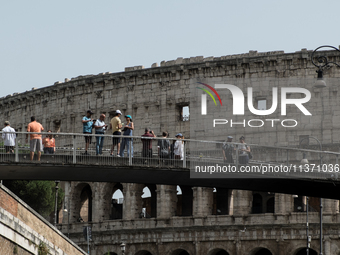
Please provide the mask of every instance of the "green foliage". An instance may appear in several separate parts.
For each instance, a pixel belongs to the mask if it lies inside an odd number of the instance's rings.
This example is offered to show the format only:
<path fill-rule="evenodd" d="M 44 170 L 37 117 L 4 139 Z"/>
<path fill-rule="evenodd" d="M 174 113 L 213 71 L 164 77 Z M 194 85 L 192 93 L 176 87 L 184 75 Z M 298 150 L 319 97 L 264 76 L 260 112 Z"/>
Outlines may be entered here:
<path fill-rule="evenodd" d="M 42 242 L 39 244 L 38 251 L 38 255 L 47 255 L 49 254 L 49 250 L 46 244 Z"/>
<path fill-rule="evenodd" d="M 18 254 L 18 247 L 19 246 L 15 245 L 13 250 L 13 254 Z"/>
<path fill-rule="evenodd" d="M 51 214 L 54 210 L 55 206 L 55 181 L 39 181 L 17 180 L 12 181 L 4 181 L 4 185 L 6 186 L 14 193 L 24 201 L 31 207 L 40 214 L 44 217 L 46 217 Z M 58 190 L 58 211 L 61 207 L 64 196 L 64 192 L 60 187 Z"/>

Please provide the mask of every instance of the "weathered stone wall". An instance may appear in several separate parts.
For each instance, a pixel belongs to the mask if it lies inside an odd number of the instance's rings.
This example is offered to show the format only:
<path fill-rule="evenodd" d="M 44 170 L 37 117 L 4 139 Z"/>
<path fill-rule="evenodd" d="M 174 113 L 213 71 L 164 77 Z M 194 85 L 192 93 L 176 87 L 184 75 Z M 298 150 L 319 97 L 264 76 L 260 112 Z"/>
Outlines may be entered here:
<path fill-rule="evenodd" d="M 103 254 L 107 252 L 114 252 L 120 255 L 120 243 L 125 242 L 128 255 L 143 254 L 137 252 L 148 251 L 152 254 L 173 255 L 180 249 L 186 250 L 191 255 L 205 255 L 216 254 L 220 248 L 231 254 L 254 255 L 256 250 L 267 248 L 274 255 L 296 254 L 299 250 L 304 248 L 306 243 L 306 213 L 292 213 L 290 214 L 269 214 L 238 216 L 179 217 L 175 217 L 167 219 L 147 219 L 104 221 L 99 223 L 72 223 L 69 227 L 70 237 L 84 249 L 87 249 L 87 244 L 81 232 L 84 226 L 92 226 L 92 239 L 89 249 L 97 254 Z M 339 215 L 331 214 L 324 214 L 324 254 L 339 254 L 340 242 L 338 238 Z M 319 214 L 313 211 L 309 216 L 310 228 L 309 233 L 312 238 L 311 248 L 319 252 Z M 67 225 L 62 225 L 62 231 L 67 232 Z"/>
<path fill-rule="evenodd" d="M 134 135 L 141 135 L 146 126 L 151 127 L 158 136 L 164 129 L 170 132 L 171 138 L 180 131 L 187 138 L 204 138 L 208 140 L 224 140 L 226 135 L 237 137 L 245 135 L 248 143 L 268 145 L 297 146 L 302 136 L 308 135 L 318 137 L 321 142 L 335 149 L 340 137 L 339 99 L 337 82 L 340 77 L 340 69 L 335 67 L 326 71 L 328 88 L 316 89 L 311 86 L 316 77 L 315 68 L 310 61 L 311 51 L 302 50 L 295 53 L 272 52 L 262 53 L 252 52 L 232 56 L 184 59 L 180 58 L 174 61 L 162 62 L 160 67 L 145 69 L 139 67 L 129 68 L 121 73 L 80 76 L 48 87 L 10 96 L 0 99 L 0 120 L 11 120 L 12 126 L 23 132 L 32 114 L 47 128 L 62 132 L 82 132 L 81 119 L 88 109 L 94 110 L 96 118 L 101 113 L 106 113 L 110 118 L 116 109 L 120 109 L 124 114 L 131 114 L 135 125 Z M 69 210 L 63 216 L 62 232 L 70 234 L 71 238 L 87 250 L 82 234 L 82 227 L 86 224 L 90 224 L 93 228 L 94 239 L 91 243 L 91 250 L 101 255 L 108 251 L 120 254 L 119 246 L 122 241 L 127 243 L 127 254 L 144 255 L 148 250 L 152 254 L 180 254 L 181 250 L 185 250 L 190 254 L 205 254 L 214 255 L 223 250 L 231 254 L 247 254 L 254 255 L 261 247 L 270 250 L 272 254 L 295 254 L 305 246 L 305 215 L 301 213 L 294 213 L 294 203 L 291 195 L 275 194 L 275 212 L 253 215 L 253 193 L 249 191 L 230 190 L 228 194 L 228 215 L 211 215 L 214 207 L 212 189 L 197 187 L 189 187 L 192 191 L 192 196 L 184 206 L 191 204 L 192 214 L 186 217 L 176 215 L 179 198 L 175 186 L 157 185 L 157 217 L 150 219 L 139 219 L 142 203 L 141 197 L 143 185 L 137 184 L 122 184 L 124 197 L 123 212 L 123 220 L 109 220 L 112 195 L 115 189 L 115 184 L 79 183 L 65 183 L 66 200 Z M 240 122 L 251 119 L 266 119 L 268 116 L 261 117 L 255 116 L 246 109 L 244 116 L 231 116 L 232 96 L 222 92 L 223 107 L 215 106 L 209 99 L 207 120 L 200 116 L 200 94 L 195 89 L 199 81 L 210 85 L 226 83 L 237 85 L 246 94 L 247 87 L 253 87 L 253 104 L 256 105 L 257 100 L 266 99 L 268 109 L 272 102 L 271 87 L 304 87 L 312 93 L 312 100 L 304 106 L 313 113 L 312 117 L 303 115 L 296 107 L 289 107 L 289 116 L 281 116 L 278 105 L 278 111 L 268 117 L 272 119 L 296 119 L 300 124 L 295 128 L 284 128 L 279 125 L 260 128 L 220 126 L 213 130 L 211 122 L 213 118 L 220 118 L 220 112 L 227 112 L 223 118 Z M 324 200 L 324 242 L 325 254 L 339 254 L 338 230 L 339 218 L 339 202 L 332 200 Z M 92 192 L 92 223 L 76 223 L 81 209 L 81 192 L 88 184 Z M 318 217 L 315 213 L 311 217 L 312 248 L 318 251 Z M 181 110 L 183 106 L 190 106 L 190 121 L 181 121 Z M 330 52 L 324 52 L 333 61 L 339 62 L 339 57 Z M 180 199 L 189 199 L 187 194 Z M 294 99 L 301 95 L 292 95 Z M 66 219 L 71 223 L 66 225 Z"/>
<path fill-rule="evenodd" d="M 208 140 L 222 138 L 214 133 L 210 119 L 204 123 L 201 118 L 192 118 L 188 121 L 181 121 L 181 107 L 188 105 L 192 116 L 200 110 L 200 98 L 195 94 L 190 92 L 197 87 L 197 82 L 203 82 L 213 86 L 217 83 L 225 83 L 234 84 L 241 88 L 246 96 L 246 87 L 253 87 L 254 101 L 261 99 L 266 99 L 268 109 L 271 105 L 272 101 L 271 87 L 275 86 L 304 87 L 312 93 L 312 100 L 305 105 L 312 113 L 314 117 L 305 116 L 295 107 L 288 107 L 290 118 L 298 119 L 299 125 L 295 128 L 282 128 L 280 124 L 272 128 L 267 123 L 264 128 L 234 127 L 220 126 L 219 129 L 226 129 L 223 133 L 236 136 L 246 135 L 248 143 L 256 143 L 272 145 L 297 145 L 300 135 L 312 135 L 317 137 L 324 143 L 338 142 L 340 121 L 339 100 L 337 81 L 340 76 L 340 69 L 335 67 L 326 71 L 324 75 L 327 80 L 328 88 L 318 89 L 312 87 L 316 77 L 316 67 L 311 64 L 310 58 L 311 52 L 304 50 L 294 53 L 272 52 L 262 53 L 252 52 L 244 54 L 214 58 L 206 58 L 200 57 L 164 62 L 161 66 L 147 69 L 133 68 L 128 68 L 122 73 L 105 73 L 97 75 L 80 76 L 51 86 L 5 97 L 0 99 L 0 120 L 11 120 L 12 126 L 24 132 L 31 115 L 35 115 L 44 126 L 54 131 L 69 132 L 82 132 L 81 119 L 87 109 L 92 109 L 95 113 L 94 117 L 98 117 L 101 112 L 111 116 L 116 109 L 120 109 L 123 113 L 132 115 L 135 126 L 134 135 L 141 135 L 145 126 L 151 127 L 159 136 L 163 130 L 169 131 L 172 138 L 178 132 L 182 132 L 186 138 L 204 137 Z M 208 111 L 211 119 L 222 111 L 226 111 L 226 119 L 232 119 L 231 110 L 232 99 L 230 94 L 223 98 L 223 107 L 212 108 L 212 102 L 208 100 Z M 235 116 L 234 121 L 254 119 L 254 115 L 249 112 L 246 107 L 245 116 Z M 278 107 L 277 111 L 271 115 L 259 118 L 284 119 Z M 333 61 L 339 60 L 339 56 L 330 51 L 324 53 Z"/>
<path fill-rule="evenodd" d="M 85 254 L 79 247 L 69 240 L 42 217 L 34 211 L 26 204 L 6 188 L 2 185 L 0 185 L 0 248 L 1 254 L 38 254 L 38 248 L 41 243 L 43 243 L 47 246 L 51 253 L 56 254 L 68 255 L 75 254 Z M 18 253 L 14 253 L 16 249 Z"/>
<path fill-rule="evenodd" d="M 214 200 L 214 190 L 210 188 L 192 187 L 193 195 L 186 203 L 192 203 L 192 216 L 183 216 L 175 214 L 178 199 L 175 185 L 156 185 L 156 197 L 157 217 L 149 218 L 141 218 L 142 204 L 141 194 L 145 185 L 137 184 L 122 184 L 124 198 L 122 219 L 110 220 L 110 206 L 117 183 L 88 183 L 92 191 L 92 221 L 83 223 L 77 221 L 80 214 L 79 195 L 87 184 L 78 182 L 65 183 L 66 199 L 70 209 L 62 215 L 64 219 L 59 227 L 64 234 L 68 233 L 72 239 L 84 249 L 88 249 L 82 233 L 83 226 L 91 226 L 93 235 L 90 245 L 91 251 L 101 254 L 108 251 L 119 254 L 121 242 L 126 242 L 128 254 L 135 255 L 144 250 L 148 250 L 152 254 L 163 254 L 176 255 L 179 248 L 185 250 L 190 254 L 216 254 L 220 248 L 232 254 L 244 254 L 254 255 L 253 251 L 261 247 L 269 249 L 274 255 L 294 254 L 305 246 L 306 220 L 305 205 L 301 204 L 303 212 L 296 212 L 293 195 L 251 191 L 231 190 L 222 202 L 228 206 L 228 215 L 214 215 L 213 207 L 221 208 L 221 201 Z M 340 244 L 337 240 L 339 232 L 336 226 L 340 224 L 339 211 L 339 200 L 323 199 L 324 247 L 332 254 L 339 254 Z M 312 238 L 312 248 L 318 251 L 318 240 L 319 222 L 318 203 L 314 203 L 310 198 L 310 211 L 309 215 L 310 231 Z M 263 212 L 254 214 L 254 203 L 253 199 L 255 194 L 261 194 Z M 273 212 L 267 212 L 269 198 L 274 198 Z M 183 200 L 185 187 L 181 187 Z M 306 198 L 302 196 L 302 203 L 306 202 Z"/>

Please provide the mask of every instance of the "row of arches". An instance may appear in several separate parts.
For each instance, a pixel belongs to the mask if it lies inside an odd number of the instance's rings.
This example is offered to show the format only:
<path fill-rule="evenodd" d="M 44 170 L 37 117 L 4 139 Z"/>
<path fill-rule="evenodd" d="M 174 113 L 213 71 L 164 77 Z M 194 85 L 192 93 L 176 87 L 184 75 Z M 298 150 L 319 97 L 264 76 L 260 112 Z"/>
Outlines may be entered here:
<path fill-rule="evenodd" d="M 142 206 L 140 214 L 141 218 L 157 218 L 157 186 L 154 184 L 148 184 L 143 187 L 141 198 L 142 200 Z M 193 216 L 193 190 L 191 186 L 178 185 L 176 193 L 177 203 L 175 212 L 175 216 Z M 92 210 L 93 196 L 90 184 L 80 184 L 80 204 L 75 207 L 79 209 L 79 217 L 78 221 L 83 221 L 85 222 L 92 221 Z M 229 202 L 230 190 L 226 189 L 215 189 L 212 190 L 213 207 L 212 205 L 211 215 L 229 215 Z M 116 183 L 113 188 L 111 199 L 111 205 L 109 219 L 113 220 L 116 219 L 123 219 L 123 214 L 124 192 L 122 183 Z"/>
<path fill-rule="evenodd" d="M 259 247 L 254 249 L 253 249 L 250 255 L 273 255 L 273 254 L 270 250 L 266 248 Z M 217 248 L 212 250 L 206 255 L 232 255 L 225 250 L 225 249 Z M 170 253 L 170 255 L 189 255 L 191 254 L 187 251 L 183 249 L 176 249 L 176 250 Z M 306 248 L 299 248 L 292 254 L 297 255 L 306 255 L 307 253 Z M 153 255 L 150 251 L 146 250 L 141 250 L 137 252 L 136 251 L 135 255 Z M 309 255 L 316 255 L 318 254 L 315 250 L 311 249 L 309 249 Z M 108 252 L 104 254 L 102 255 L 119 255 L 116 253 L 112 252 Z"/>
<path fill-rule="evenodd" d="M 141 189 L 141 196 L 137 199 L 142 199 L 139 218 L 157 218 L 157 203 L 159 202 L 157 196 L 157 185 L 153 184 L 146 184 Z M 215 188 L 211 190 L 212 194 L 208 198 L 212 200 L 211 207 L 208 212 L 212 215 L 230 215 L 231 191 L 230 189 Z M 189 186 L 177 186 L 176 203 L 173 216 L 193 216 L 193 203 L 194 195 L 193 188 Z M 255 214 L 270 213 L 275 213 L 275 194 L 268 192 L 252 192 L 252 202 L 251 213 Z M 86 184 L 79 184 L 78 187 L 81 191 L 76 194 L 80 194 L 80 204 L 76 207 L 79 213 L 79 221 L 83 221 L 85 222 L 92 221 L 92 203 L 93 196 L 91 186 L 85 183 Z M 106 219 L 114 220 L 123 218 L 124 189 L 122 183 L 116 183 L 113 187 L 111 195 L 108 195 L 108 201 L 110 201 L 110 208 Z M 294 211 L 299 212 L 299 211 L 304 212 L 306 207 L 303 203 L 303 199 L 301 196 L 297 196 L 294 200 Z M 78 200 L 74 196 L 73 200 Z M 314 201 L 312 197 L 310 201 Z"/>

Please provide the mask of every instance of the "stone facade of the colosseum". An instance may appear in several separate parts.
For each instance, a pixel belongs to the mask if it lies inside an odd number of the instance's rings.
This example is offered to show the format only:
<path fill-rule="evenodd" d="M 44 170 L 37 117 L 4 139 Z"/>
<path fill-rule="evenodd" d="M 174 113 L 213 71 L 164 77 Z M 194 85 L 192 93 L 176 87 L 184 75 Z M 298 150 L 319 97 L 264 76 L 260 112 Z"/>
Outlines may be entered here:
<path fill-rule="evenodd" d="M 82 76 L 65 80 L 44 88 L 11 95 L 0 99 L 0 120 L 10 120 L 13 127 L 23 132 L 29 121 L 30 116 L 35 115 L 44 127 L 55 132 L 65 132 L 82 133 L 81 119 L 88 109 L 94 110 L 96 118 L 101 112 L 111 117 L 116 109 L 120 109 L 123 113 L 132 115 L 135 126 L 134 135 L 142 135 L 145 127 L 150 127 L 158 136 L 165 129 L 172 137 L 179 132 L 192 139 L 224 140 L 226 135 L 237 137 L 245 135 L 248 143 L 297 147 L 301 138 L 308 136 L 317 137 L 327 149 L 338 151 L 340 132 L 340 114 L 338 88 L 340 68 L 329 68 L 324 74 L 328 87 L 321 89 L 312 88 L 316 78 L 316 68 L 310 61 L 311 52 L 304 49 L 295 53 L 273 52 L 260 53 L 253 51 L 246 54 L 220 57 L 196 57 L 164 62 L 151 68 L 136 67 L 126 68 L 124 72 Z M 61 213 L 60 228 L 86 251 L 88 246 L 83 237 L 83 226 L 92 226 L 91 254 L 121 254 L 119 246 L 122 242 L 126 243 L 126 254 L 132 255 L 163 254 L 255 255 L 264 254 L 282 255 L 287 254 L 302 255 L 306 245 L 306 197 L 266 192 L 231 190 L 217 190 L 199 187 L 180 187 L 183 193 L 178 196 L 176 186 L 158 185 L 148 185 L 151 194 L 151 198 L 140 198 L 146 185 L 127 183 L 90 183 L 64 182 L 65 202 L 69 211 Z M 295 119 L 298 123 L 297 127 L 285 128 L 277 121 L 274 126 L 266 125 L 261 128 L 254 128 L 247 125 L 212 127 L 212 120 L 219 118 L 240 122 L 255 119 L 265 120 L 268 116 L 255 116 L 245 107 L 245 116 L 232 116 L 232 95 L 220 90 L 224 106 L 215 106 L 212 101 L 208 101 L 208 115 L 200 116 L 200 92 L 196 88 L 199 82 L 210 84 L 234 84 L 244 92 L 246 105 L 248 86 L 253 88 L 252 102 L 255 108 L 258 100 L 265 100 L 268 109 L 272 104 L 272 87 L 303 87 L 311 92 L 312 99 L 304 105 L 313 115 L 307 116 L 294 106 L 289 106 L 287 116 L 281 115 L 280 104 L 270 119 Z M 337 200 L 324 199 L 324 234 L 323 238 L 324 254 L 340 254 L 340 225 L 339 204 Z M 312 254 L 319 250 L 319 229 L 318 198 L 310 198 L 311 211 L 309 216 Z M 122 204 L 114 204 L 111 197 L 118 189 L 125 195 Z M 187 105 L 190 111 L 189 121 L 183 121 L 182 110 Z M 330 51 L 325 53 L 331 60 L 339 62 L 340 57 Z M 143 207 L 151 218 L 140 218 Z M 300 94 L 291 93 L 290 98 L 301 98 Z M 77 222 L 81 215 L 85 222 Z"/>

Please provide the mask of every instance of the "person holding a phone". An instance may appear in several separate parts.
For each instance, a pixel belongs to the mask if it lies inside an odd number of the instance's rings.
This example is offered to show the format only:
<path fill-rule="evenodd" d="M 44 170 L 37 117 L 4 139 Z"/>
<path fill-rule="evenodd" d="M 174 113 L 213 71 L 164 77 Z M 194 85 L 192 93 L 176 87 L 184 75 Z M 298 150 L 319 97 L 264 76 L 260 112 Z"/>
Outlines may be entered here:
<path fill-rule="evenodd" d="M 120 149 L 120 156 L 123 157 L 124 157 L 124 152 L 126 146 L 127 152 L 127 156 L 129 157 L 131 150 L 131 155 L 133 158 L 133 142 L 132 138 L 123 138 L 122 141 Z M 132 121 L 132 117 L 130 115 L 126 115 L 125 117 L 127 122 L 126 123 L 122 131 L 124 136 L 132 136 L 134 127 L 134 125 Z M 130 149 L 130 145 L 131 143 L 131 147 Z"/>
<path fill-rule="evenodd" d="M 99 136 L 96 136 L 96 155 L 102 155 L 102 150 L 104 142 L 104 136 L 101 136 L 104 134 L 107 127 L 107 126 L 105 123 L 105 118 L 106 118 L 105 114 L 101 114 L 99 119 L 97 119 L 94 125 L 95 130 L 95 134 L 99 134 Z"/>

